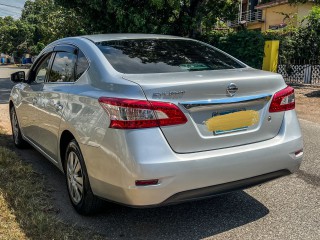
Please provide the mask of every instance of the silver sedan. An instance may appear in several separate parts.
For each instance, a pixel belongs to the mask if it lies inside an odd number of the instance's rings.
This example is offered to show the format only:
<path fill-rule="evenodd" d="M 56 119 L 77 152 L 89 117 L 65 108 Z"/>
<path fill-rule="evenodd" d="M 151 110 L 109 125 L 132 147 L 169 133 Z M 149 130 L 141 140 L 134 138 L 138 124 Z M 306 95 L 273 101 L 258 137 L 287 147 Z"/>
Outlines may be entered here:
<path fill-rule="evenodd" d="M 281 75 L 253 69 L 229 55 L 207 44 L 191 39 L 161 35 L 135 34 L 107 34 L 67 38 L 51 43 L 39 55 L 26 77 L 23 72 L 12 73 L 11 80 L 17 83 L 10 94 L 10 112 L 15 146 L 20 148 L 31 145 L 65 173 L 67 186 L 71 203 L 80 214 L 87 214 L 97 211 L 103 199 L 131 206 L 150 207 L 206 198 L 219 194 L 249 187 L 292 173 L 298 169 L 302 161 L 303 149 L 302 137 L 295 110 L 294 89 L 286 85 Z"/>

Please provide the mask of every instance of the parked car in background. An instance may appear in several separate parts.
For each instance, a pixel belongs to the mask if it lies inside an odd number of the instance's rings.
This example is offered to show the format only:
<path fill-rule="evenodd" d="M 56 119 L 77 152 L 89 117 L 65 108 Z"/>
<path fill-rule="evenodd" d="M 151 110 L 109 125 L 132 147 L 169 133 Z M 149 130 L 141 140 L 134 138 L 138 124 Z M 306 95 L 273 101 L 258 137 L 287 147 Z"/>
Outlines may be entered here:
<path fill-rule="evenodd" d="M 98 210 L 103 199 L 135 207 L 150 207 L 206 198 L 219 194 L 249 187 L 295 172 L 301 163 L 303 152 L 302 137 L 295 110 L 294 89 L 286 85 L 280 75 L 253 69 L 227 54 L 207 44 L 191 39 L 161 35 L 135 34 L 104 34 L 61 39 L 48 45 L 39 55 L 26 77 L 23 72 L 14 73 L 10 79 L 18 84 L 12 89 L 10 100 L 10 112 L 14 142 L 17 147 L 24 147 L 28 142 L 66 174 L 66 181 L 71 203 L 80 214 L 88 214 Z"/>

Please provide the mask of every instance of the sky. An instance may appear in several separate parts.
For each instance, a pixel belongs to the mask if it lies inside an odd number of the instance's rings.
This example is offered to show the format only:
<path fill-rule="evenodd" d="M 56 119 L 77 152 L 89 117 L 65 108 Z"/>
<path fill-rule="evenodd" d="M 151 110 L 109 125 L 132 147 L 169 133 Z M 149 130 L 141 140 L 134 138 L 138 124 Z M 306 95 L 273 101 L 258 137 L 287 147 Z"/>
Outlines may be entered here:
<path fill-rule="evenodd" d="M 0 17 L 11 16 L 16 19 L 20 17 L 21 16 L 21 12 L 25 2 L 27 1 L 25 0 L 0 0 Z"/>

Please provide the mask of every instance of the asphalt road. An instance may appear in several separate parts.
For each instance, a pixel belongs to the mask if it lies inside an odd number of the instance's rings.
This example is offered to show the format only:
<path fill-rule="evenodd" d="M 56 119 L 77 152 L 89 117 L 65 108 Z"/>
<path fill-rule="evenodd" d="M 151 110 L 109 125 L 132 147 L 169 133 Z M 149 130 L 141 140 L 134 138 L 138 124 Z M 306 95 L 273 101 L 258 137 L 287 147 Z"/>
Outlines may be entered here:
<path fill-rule="evenodd" d="M 108 203 L 99 215 L 88 217 L 79 216 L 72 208 L 67 195 L 64 177 L 53 165 L 33 149 L 17 151 L 22 158 L 33 165 L 34 169 L 44 177 L 52 198 L 58 217 L 69 224 L 75 224 L 83 228 L 89 228 L 96 232 L 104 235 L 108 239 L 242 239 L 274 239 L 305 239 L 320 239 L 320 125 L 302 120 L 300 122 L 303 130 L 305 146 L 304 160 L 299 171 L 291 175 L 248 190 L 236 192 L 206 200 L 172 206 L 150 209 L 133 209 Z M 0 89 L 2 99 L 2 87 L 11 87 L 7 80 L 1 79 L 5 77 L 5 72 L 0 67 Z"/>

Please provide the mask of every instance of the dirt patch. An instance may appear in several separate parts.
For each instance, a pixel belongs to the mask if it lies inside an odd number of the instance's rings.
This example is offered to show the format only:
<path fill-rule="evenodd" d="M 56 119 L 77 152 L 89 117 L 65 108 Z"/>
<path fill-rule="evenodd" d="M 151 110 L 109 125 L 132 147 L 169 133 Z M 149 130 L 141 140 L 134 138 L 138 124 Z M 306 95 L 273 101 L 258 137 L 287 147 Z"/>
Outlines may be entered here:
<path fill-rule="evenodd" d="M 9 108 L 8 104 L 0 104 L 0 127 L 1 127 L 9 134 L 11 134 L 11 127 L 9 115 Z"/>
<path fill-rule="evenodd" d="M 304 87 L 294 87 L 295 89 L 296 103 L 296 108 L 297 114 L 299 118 L 320 124 L 320 88 Z"/>

